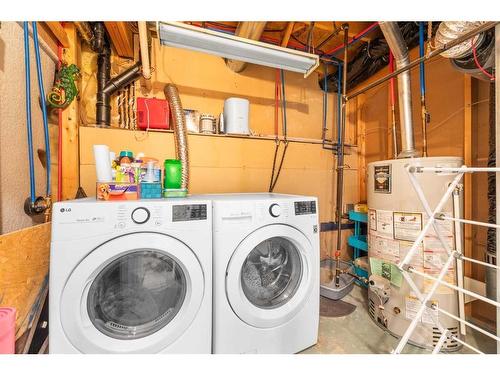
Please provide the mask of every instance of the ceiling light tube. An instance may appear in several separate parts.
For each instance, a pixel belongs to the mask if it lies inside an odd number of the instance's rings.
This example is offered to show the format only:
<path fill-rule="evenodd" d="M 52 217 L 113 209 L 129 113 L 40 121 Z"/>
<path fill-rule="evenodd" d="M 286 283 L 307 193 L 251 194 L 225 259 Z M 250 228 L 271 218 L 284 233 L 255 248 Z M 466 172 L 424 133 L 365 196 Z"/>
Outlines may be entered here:
<path fill-rule="evenodd" d="M 227 58 L 270 67 L 301 73 L 306 77 L 314 71 L 319 65 L 319 56 L 314 54 L 307 53 L 235 36 L 194 26 L 179 22 L 158 22 L 157 25 L 159 39 L 162 45 L 193 50 Z"/>

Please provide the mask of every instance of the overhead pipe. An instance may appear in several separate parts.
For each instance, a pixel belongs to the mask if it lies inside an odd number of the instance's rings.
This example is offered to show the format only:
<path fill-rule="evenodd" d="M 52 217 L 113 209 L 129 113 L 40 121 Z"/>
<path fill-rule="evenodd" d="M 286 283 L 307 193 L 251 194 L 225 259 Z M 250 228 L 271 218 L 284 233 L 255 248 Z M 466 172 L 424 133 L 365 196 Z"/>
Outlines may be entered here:
<path fill-rule="evenodd" d="M 182 169 L 181 180 L 181 188 L 188 190 L 189 186 L 189 159 L 188 150 L 187 131 L 183 109 L 177 86 L 173 84 L 167 84 L 164 89 L 165 96 L 169 102 L 174 123 L 174 134 L 176 150 L 176 158 L 180 160 Z"/>
<path fill-rule="evenodd" d="M 117 76 L 111 79 L 110 70 L 111 72 L 111 48 L 103 22 L 95 22 L 93 29 L 93 38 L 91 44 L 94 51 L 98 53 L 97 65 L 97 84 L 96 107 L 96 123 L 98 126 L 109 127 L 111 124 L 111 95 L 136 80 L 141 76 L 141 62 L 137 62 L 129 68 Z"/>
<path fill-rule="evenodd" d="M 379 24 L 379 22 L 374 22 L 369 26 L 365 29 L 361 31 L 357 34 L 350 39 L 352 40 L 343 41 L 345 42 L 327 51 L 324 54 L 332 57 L 336 54 L 342 51 L 346 48 L 346 45 L 348 47 L 356 42 L 360 40 L 369 33 L 376 29 L 376 28 Z"/>
<path fill-rule="evenodd" d="M 265 29 L 266 22 L 239 22 L 236 31 L 234 35 L 242 38 L 254 40 L 260 40 L 261 37 Z M 237 73 L 242 72 L 246 67 L 248 63 L 237 60 L 229 59 L 225 59 L 226 65 L 232 70 Z"/>
<path fill-rule="evenodd" d="M 422 131 L 422 137 L 423 157 L 427 157 L 427 125 L 429 121 L 429 114 L 427 110 L 426 103 L 426 96 L 425 73 L 425 65 L 423 61 L 420 64 L 420 88 L 421 96 L 420 94 L 421 102 L 421 109 Z M 424 27 L 424 22 L 419 22 L 419 57 L 423 57 L 425 54 Z"/>
<path fill-rule="evenodd" d="M 75 21 L 73 22 L 77 30 L 77 31 L 83 40 L 90 46 L 92 46 L 92 40 L 94 39 L 94 35 L 92 29 L 92 28 L 89 23 L 90 22 L 82 21 Z"/>
<path fill-rule="evenodd" d="M 420 58 L 414 60 L 407 65 L 371 83 L 358 90 L 353 92 L 346 96 L 346 100 L 348 101 L 376 87 L 390 79 L 408 71 L 418 65 L 423 61 L 428 61 L 434 58 L 440 54 L 463 42 L 468 40 L 478 34 L 488 30 L 500 23 L 496 21 L 486 22 L 486 23 L 467 33 L 435 49 L 431 52 Z"/>
<path fill-rule="evenodd" d="M 146 82 L 146 87 L 149 92 L 151 89 L 151 77 L 150 57 L 149 53 L 148 32 L 147 21 L 138 21 L 139 40 L 142 65 L 142 75 Z"/>
<path fill-rule="evenodd" d="M 327 118 L 328 106 L 326 102 L 328 97 L 327 96 L 327 64 L 329 63 L 325 62 L 324 65 L 323 90 L 323 110 L 322 139 L 322 149 L 328 150 L 335 151 L 338 144 L 338 139 L 336 144 L 332 139 L 326 139 L 327 125 Z M 331 62 L 331 63 L 337 66 L 337 80 L 339 83 L 337 86 L 337 129 L 340 129 L 340 124 L 341 122 L 340 115 L 342 99 L 341 83 L 342 77 L 342 63 L 335 60 Z M 344 144 L 347 147 L 352 147 L 352 145 Z M 338 135 L 340 130 L 338 130 L 337 133 Z"/>
<path fill-rule="evenodd" d="M 411 86 L 410 73 L 408 70 L 401 73 L 398 77 L 398 93 L 401 133 L 402 142 L 401 143 L 401 151 L 398 158 L 406 158 L 419 156 L 415 146 L 413 126 L 412 113 Z M 379 24 L 383 34 L 395 59 L 397 68 L 402 69 L 410 64 L 408 49 L 398 25 L 397 22 L 380 22 Z"/>
<path fill-rule="evenodd" d="M 395 85 L 394 78 L 390 78 L 390 96 L 391 118 L 392 136 L 393 146 L 393 150 L 394 158 L 396 159 L 398 155 L 398 151 L 397 132 L 396 123 L 395 100 Z M 392 52 L 389 52 L 389 69 L 390 73 L 394 72 L 394 58 Z"/>

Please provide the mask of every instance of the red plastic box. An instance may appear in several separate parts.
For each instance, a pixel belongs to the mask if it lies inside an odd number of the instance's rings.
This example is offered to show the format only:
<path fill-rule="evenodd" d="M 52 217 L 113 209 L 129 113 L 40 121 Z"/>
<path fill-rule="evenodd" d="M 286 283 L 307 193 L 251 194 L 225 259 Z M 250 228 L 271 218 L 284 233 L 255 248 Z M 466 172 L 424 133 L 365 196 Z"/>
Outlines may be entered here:
<path fill-rule="evenodd" d="M 145 130 L 148 129 L 162 129 L 166 130 L 170 129 L 170 110 L 168 101 L 163 99 L 149 98 L 137 98 L 137 122 L 139 129 Z"/>

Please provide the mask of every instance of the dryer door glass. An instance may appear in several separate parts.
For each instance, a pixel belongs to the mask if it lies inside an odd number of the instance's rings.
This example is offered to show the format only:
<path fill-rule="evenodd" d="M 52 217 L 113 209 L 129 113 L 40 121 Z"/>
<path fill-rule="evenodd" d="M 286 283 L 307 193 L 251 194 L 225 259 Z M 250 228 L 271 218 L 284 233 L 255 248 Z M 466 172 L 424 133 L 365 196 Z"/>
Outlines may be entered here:
<path fill-rule="evenodd" d="M 249 254 L 243 264 L 241 274 L 241 282 L 243 291 L 247 299 L 253 304 L 258 307 L 266 309 L 276 308 L 284 304 L 293 297 L 300 283 L 302 276 L 302 267 L 301 258 L 298 250 L 294 244 L 288 239 L 281 237 L 272 237 L 258 244 Z"/>
<path fill-rule="evenodd" d="M 147 336 L 166 326 L 178 313 L 183 303 L 186 293 L 186 277 L 180 265 L 173 259 L 163 252 L 145 249 L 130 253 L 113 260 L 95 278 L 89 290 L 87 302 L 87 310 L 90 318 L 96 328 L 107 336 L 119 339 L 135 339 Z"/>

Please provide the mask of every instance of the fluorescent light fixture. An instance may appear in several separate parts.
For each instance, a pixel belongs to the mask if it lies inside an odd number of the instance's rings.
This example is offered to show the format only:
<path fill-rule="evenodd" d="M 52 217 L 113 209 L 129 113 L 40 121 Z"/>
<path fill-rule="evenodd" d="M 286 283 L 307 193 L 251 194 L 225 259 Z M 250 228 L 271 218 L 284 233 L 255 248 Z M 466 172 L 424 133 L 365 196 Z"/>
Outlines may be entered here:
<path fill-rule="evenodd" d="M 227 58 L 270 67 L 279 68 L 285 70 L 303 73 L 305 78 L 319 66 L 319 56 L 303 52 L 277 46 L 206 29 L 179 22 L 157 22 L 159 39 L 162 45 L 193 50 Z"/>

